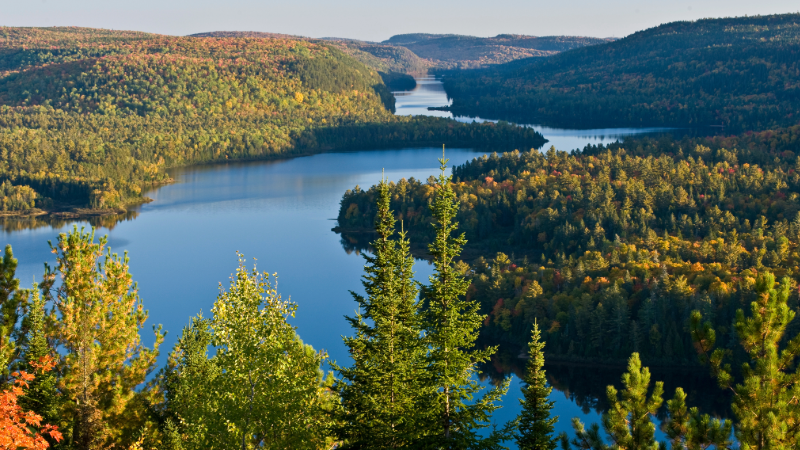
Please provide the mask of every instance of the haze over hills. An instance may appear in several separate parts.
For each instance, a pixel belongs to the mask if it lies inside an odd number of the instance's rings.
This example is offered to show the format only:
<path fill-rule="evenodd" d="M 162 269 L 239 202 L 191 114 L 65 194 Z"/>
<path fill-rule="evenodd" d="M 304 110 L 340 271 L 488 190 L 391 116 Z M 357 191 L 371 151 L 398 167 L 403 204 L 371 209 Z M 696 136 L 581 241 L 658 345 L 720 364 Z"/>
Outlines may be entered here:
<path fill-rule="evenodd" d="M 528 60 L 477 72 L 449 72 L 444 86 L 453 101 L 452 110 L 460 114 L 477 114 L 487 117 L 505 117 L 523 120 L 591 127 L 614 126 L 723 126 L 733 131 L 793 125 L 797 123 L 800 111 L 800 85 L 798 81 L 800 54 L 800 14 L 787 14 L 774 16 L 709 19 L 692 22 L 674 22 L 639 32 L 616 41 L 571 50 L 548 58 Z"/>
<path fill-rule="evenodd" d="M 548 36 L 544 37 L 504 34 L 487 38 L 448 34 L 413 33 L 409 34 L 396 35 L 380 43 L 362 41 L 348 38 L 332 37 L 318 39 L 333 43 L 368 66 L 382 72 L 421 73 L 431 68 L 475 68 L 504 63 L 522 58 L 551 56 L 571 49 L 613 41 L 615 38 L 601 38 L 566 36 Z M 258 32 L 231 32 L 219 31 L 193 34 L 197 37 L 283 37 L 300 38 L 302 37 Z M 316 41 L 312 38 L 301 38 Z"/>
<path fill-rule="evenodd" d="M 382 43 L 406 47 L 420 57 L 432 60 L 439 68 L 471 68 L 503 63 L 523 58 L 552 56 L 558 53 L 576 48 L 610 42 L 613 38 L 601 38 L 566 36 L 547 36 L 543 37 L 505 34 L 486 38 L 447 34 L 412 33 L 393 36 Z"/>
<path fill-rule="evenodd" d="M 247 31 L 216 31 L 212 32 L 207 32 L 191 34 L 190 37 L 202 37 L 225 38 L 235 37 L 258 38 L 280 38 L 299 39 L 303 39 L 303 36 L 267 32 Z"/>

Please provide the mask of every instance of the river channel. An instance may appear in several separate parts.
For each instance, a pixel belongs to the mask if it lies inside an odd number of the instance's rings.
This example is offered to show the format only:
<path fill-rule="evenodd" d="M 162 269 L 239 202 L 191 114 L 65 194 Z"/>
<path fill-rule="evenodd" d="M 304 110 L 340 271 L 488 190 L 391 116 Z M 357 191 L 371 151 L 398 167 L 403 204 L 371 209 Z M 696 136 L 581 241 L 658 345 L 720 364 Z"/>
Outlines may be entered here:
<path fill-rule="evenodd" d="M 348 358 L 341 336 L 352 334 L 343 316 L 353 314 L 356 305 L 348 291 L 361 291 L 362 256 L 344 250 L 340 236 L 332 232 L 342 192 L 357 185 L 366 188 L 378 182 L 383 169 L 390 180 L 414 177 L 421 180 L 436 174 L 441 148 L 418 148 L 330 153 L 284 160 L 194 167 L 170 171 L 176 182 L 147 193 L 154 201 L 141 207 L 128 219 L 98 230 L 98 234 L 107 234 L 112 251 L 129 253 L 131 270 L 150 316 L 142 337 L 149 346 L 153 340 L 149 325 L 161 324 L 169 332 L 161 352 L 161 363 L 192 316 L 209 313 L 221 283 L 227 287 L 230 274 L 237 268 L 236 250 L 257 261 L 259 269 L 280 275 L 278 291 L 298 304 L 297 317 L 292 320 L 304 342 L 327 351 L 331 358 L 343 364 Z M 579 416 L 585 423 L 599 421 L 606 383 L 619 384 L 621 370 L 568 366 L 548 366 L 556 414 L 561 417 L 556 430 L 570 430 L 569 420 Z M 24 288 L 41 278 L 44 261 L 54 263 L 47 242 L 73 226 L 90 227 L 86 222 L 71 222 L 28 228 L 5 228 L 0 244 L 11 244 L 19 261 L 18 275 Z M 541 132 L 560 150 L 616 140 L 626 135 L 653 130 L 557 130 L 541 128 Z M 422 78 L 414 91 L 397 94 L 397 114 L 428 114 L 427 106 L 441 106 L 446 99 L 438 81 Z M 671 398 L 675 384 L 682 384 L 692 398 L 700 398 L 708 383 L 682 374 L 664 374 L 670 380 L 665 397 Z M 499 424 L 514 417 L 519 409 L 520 384 L 514 375 L 510 392 L 495 417 Z M 448 149 L 449 165 L 460 164 L 484 153 L 470 149 Z M 432 266 L 421 260 L 416 265 L 417 279 L 426 281 Z M 718 408 L 711 404 L 706 409 L 717 412 Z"/>

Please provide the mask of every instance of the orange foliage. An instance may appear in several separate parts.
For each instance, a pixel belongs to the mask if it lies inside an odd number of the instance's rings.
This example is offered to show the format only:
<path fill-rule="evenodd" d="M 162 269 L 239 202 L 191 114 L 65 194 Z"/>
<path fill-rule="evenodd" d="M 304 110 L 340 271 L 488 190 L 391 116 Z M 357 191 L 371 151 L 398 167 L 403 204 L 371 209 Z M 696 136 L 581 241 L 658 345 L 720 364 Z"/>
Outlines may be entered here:
<path fill-rule="evenodd" d="M 22 448 L 36 450 L 49 448 L 49 444 L 45 438 L 47 435 L 58 443 L 63 437 L 56 426 L 42 423 L 42 417 L 31 411 L 23 411 L 18 403 L 18 399 L 23 393 L 23 389 L 36 377 L 23 371 L 12 373 L 15 379 L 12 388 L 0 393 L 0 449 L 18 449 Z M 42 371 L 52 369 L 54 363 L 52 358 L 47 359 L 43 358 L 39 365 L 33 364 Z"/>

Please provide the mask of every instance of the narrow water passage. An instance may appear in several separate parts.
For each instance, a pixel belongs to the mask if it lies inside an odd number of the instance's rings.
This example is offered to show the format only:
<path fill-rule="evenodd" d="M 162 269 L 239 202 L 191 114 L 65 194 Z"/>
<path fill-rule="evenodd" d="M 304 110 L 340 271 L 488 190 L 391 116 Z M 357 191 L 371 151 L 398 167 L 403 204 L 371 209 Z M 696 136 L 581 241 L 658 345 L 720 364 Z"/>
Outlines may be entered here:
<path fill-rule="evenodd" d="M 548 149 L 552 146 L 559 150 L 569 151 L 576 149 L 581 149 L 587 145 L 609 144 L 626 137 L 641 134 L 668 132 L 674 129 L 658 127 L 628 128 L 576 129 L 556 128 L 533 124 L 520 124 L 526 127 L 530 127 L 539 132 L 548 140 L 541 149 Z M 394 92 L 396 99 L 396 115 L 425 115 L 450 118 L 463 122 L 483 122 L 488 120 L 480 117 L 453 116 L 450 111 L 429 111 L 427 107 L 438 107 L 451 105 L 452 101 L 448 98 L 441 81 L 432 76 L 416 77 L 417 84 L 416 88 L 410 91 L 400 91 Z"/>

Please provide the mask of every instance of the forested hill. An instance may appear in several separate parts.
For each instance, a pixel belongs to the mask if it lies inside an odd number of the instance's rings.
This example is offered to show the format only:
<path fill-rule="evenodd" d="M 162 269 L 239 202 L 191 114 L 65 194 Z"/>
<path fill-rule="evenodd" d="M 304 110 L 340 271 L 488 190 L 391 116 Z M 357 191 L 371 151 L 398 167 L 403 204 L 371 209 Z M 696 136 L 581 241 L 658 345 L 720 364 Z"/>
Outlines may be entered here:
<path fill-rule="evenodd" d="M 168 181 L 164 168 L 180 165 L 236 159 L 263 159 L 338 148 L 363 148 L 474 140 L 483 143 L 508 139 L 542 144 L 541 135 L 510 127 L 460 126 L 453 121 L 401 118 L 392 115 L 393 99 L 377 73 L 332 46 L 295 39 L 170 37 L 143 33 L 75 28 L 0 28 L 0 182 L 2 186 L 2 211 L 71 206 L 113 208 L 142 199 L 141 192 L 147 186 Z"/>
<path fill-rule="evenodd" d="M 404 47 L 390 45 L 371 43 L 355 40 L 331 38 L 324 39 L 370 67 L 384 73 L 424 73 L 432 66 L 432 62 L 421 58 L 410 50 Z"/>
<path fill-rule="evenodd" d="M 608 42 L 612 39 L 568 36 L 550 36 L 542 37 L 504 34 L 487 38 L 460 35 L 413 33 L 393 36 L 382 43 L 408 48 L 418 56 L 429 60 L 438 68 L 472 68 L 503 63 L 523 58 L 549 56 L 575 48 Z"/>
<path fill-rule="evenodd" d="M 737 309 L 746 308 L 756 296 L 754 285 L 757 272 L 765 270 L 790 278 L 793 288 L 789 302 L 791 310 L 800 311 L 797 286 L 800 281 L 800 159 L 798 155 L 800 125 L 786 129 L 723 138 L 633 139 L 607 148 L 590 146 L 573 154 L 551 150 L 484 156 L 453 169 L 453 188 L 460 204 L 457 215 L 459 230 L 467 235 L 472 284 L 467 296 L 480 302 L 487 317 L 483 333 L 493 344 L 504 343 L 524 349 L 535 319 L 545 334 L 548 354 L 564 359 L 604 362 L 621 361 L 634 350 L 652 364 L 678 365 L 695 363 L 688 317 L 696 309 L 714 324 L 720 344 L 734 351 L 737 331 L 731 327 Z M 436 182 L 410 179 L 391 183 L 391 207 L 414 243 L 425 249 L 435 232 L 429 204 Z M 377 187 L 348 190 L 342 199 L 337 222 L 344 232 L 343 242 L 357 242 L 357 235 L 347 231 L 368 228 L 374 223 Z M 789 325 L 793 336 L 800 328 L 800 320 Z"/>
<path fill-rule="evenodd" d="M 256 38 L 280 38 L 305 39 L 314 42 L 331 44 L 374 70 L 385 73 L 423 73 L 431 66 L 430 62 L 422 59 L 409 50 L 403 47 L 343 38 L 324 38 L 318 39 L 274 33 L 264 32 L 217 31 L 193 34 L 192 37 Z"/>
<path fill-rule="evenodd" d="M 732 131 L 795 125 L 800 118 L 800 14 L 700 20 L 695 22 L 674 22 L 639 32 L 613 42 L 571 50 L 549 58 L 535 59 L 524 65 L 515 64 L 474 73 L 450 73 L 445 83 L 446 90 L 453 99 L 453 110 L 457 113 L 531 120 L 556 125 L 583 126 L 698 126 L 721 125 Z"/>

